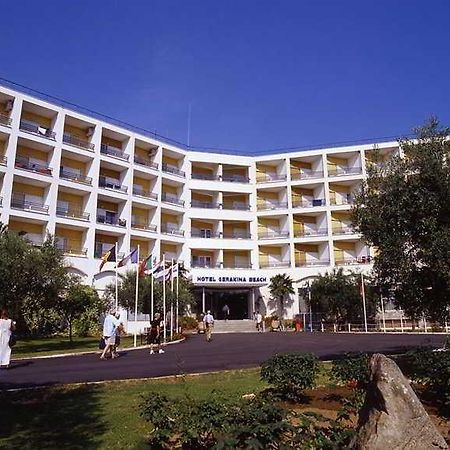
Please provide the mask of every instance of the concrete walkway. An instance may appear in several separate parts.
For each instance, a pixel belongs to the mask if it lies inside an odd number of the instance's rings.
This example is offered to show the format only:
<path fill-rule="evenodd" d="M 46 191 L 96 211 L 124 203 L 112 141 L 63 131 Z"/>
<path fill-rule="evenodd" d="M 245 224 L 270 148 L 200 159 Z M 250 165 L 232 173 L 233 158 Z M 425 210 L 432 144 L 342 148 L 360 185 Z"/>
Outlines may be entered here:
<path fill-rule="evenodd" d="M 102 361 L 97 354 L 61 357 L 57 358 L 14 361 L 9 370 L 0 370 L 0 389 L 9 389 L 71 383 L 95 382 L 109 380 L 147 378 L 188 373 L 195 373 L 255 367 L 277 352 L 297 351 L 312 352 L 324 360 L 335 359 L 346 352 L 355 351 L 398 353 L 410 348 L 424 345 L 436 347 L 442 347 L 447 336 L 430 334 L 422 335 L 350 334 L 316 333 L 246 333 L 244 334 L 221 334 L 213 335 L 213 342 L 207 343 L 204 335 L 189 336 L 183 343 L 165 347 L 165 354 L 157 355 L 150 355 L 147 349 L 123 352 L 120 358 L 114 360 Z"/>

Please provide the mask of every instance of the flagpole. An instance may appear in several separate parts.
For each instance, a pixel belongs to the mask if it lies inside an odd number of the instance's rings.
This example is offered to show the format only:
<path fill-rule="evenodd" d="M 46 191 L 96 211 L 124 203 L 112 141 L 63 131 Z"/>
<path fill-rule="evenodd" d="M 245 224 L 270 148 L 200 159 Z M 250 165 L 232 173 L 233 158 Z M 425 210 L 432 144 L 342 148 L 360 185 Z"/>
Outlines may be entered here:
<path fill-rule="evenodd" d="M 115 293 L 115 310 L 117 314 L 118 308 L 118 247 L 117 242 L 116 240 L 115 247 Z"/>
<path fill-rule="evenodd" d="M 151 255 L 152 261 L 151 280 L 151 313 L 150 320 L 153 320 L 154 316 L 154 276 L 153 269 L 154 271 L 153 263 L 154 263 L 153 259 L 153 255 Z"/>
<path fill-rule="evenodd" d="M 170 336 L 172 341 L 173 335 L 173 298 L 174 288 L 173 269 L 173 265 L 174 261 L 172 257 L 171 262 L 171 300 L 170 319 Z"/>
<path fill-rule="evenodd" d="M 176 326 L 177 334 L 179 331 L 179 275 L 180 277 L 178 261 L 177 262 L 177 269 L 176 288 Z"/>
<path fill-rule="evenodd" d="M 138 346 L 137 345 L 137 324 L 138 304 L 139 284 L 139 264 L 140 250 L 140 246 L 138 243 L 137 250 L 137 254 L 136 275 L 136 287 L 135 308 L 135 321 L 134 342 L 134 347 Z"/>
<path fill-rule="evenodd" d="M 163 313 L 164 329 L 163 333 L 164 343 L 166 343 L 167 334 L 166 319 L 166 291 L 165 270 L 165 255 L 163 252 L 163 261 L 162 259 L 163 267 Z"/>
<path fill-rule="evenodd" d="M 366 303 L 365 295 L 364 280 L 363 274 L 361 271 L 361 290 L 363 306 L 364 320 L 365 331 L 367 334 L 368 330 L 367 320 Z"/>

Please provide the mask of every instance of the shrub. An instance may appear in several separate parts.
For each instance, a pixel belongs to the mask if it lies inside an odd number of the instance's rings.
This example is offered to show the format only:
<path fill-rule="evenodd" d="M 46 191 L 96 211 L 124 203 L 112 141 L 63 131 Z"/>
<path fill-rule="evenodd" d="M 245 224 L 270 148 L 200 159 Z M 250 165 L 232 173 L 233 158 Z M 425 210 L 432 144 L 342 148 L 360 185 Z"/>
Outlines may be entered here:
<path fill-rule="evenodd" d="M 295 400 L 300 399 L 303 391 L 314 386 L 319 367 L 317 358 L 312 353 L 285 353 L 283 354 L 277 354 L 262 364 L 261 371 L 261 379 L 273 385 L 278 393 L 287 398 Z"/>
<path fill-rule="evenodd" d="M 339 382 L 348 384 L 360 388 L 365 388 L 369 382 L 370 374 L 369 364 L 370 356 L 365 353 L 347 353 L 343 359 L 333 361 L 331 375 L 334 380 Z"/>
<path fill-rule="evenodd" d="M 182 316 L 180 320 L 180 324 L 183 330 L 185 329 L 187 330 L 196 329 L 198 324 L 198 320 L 194 317 L 188 316 Z"/>

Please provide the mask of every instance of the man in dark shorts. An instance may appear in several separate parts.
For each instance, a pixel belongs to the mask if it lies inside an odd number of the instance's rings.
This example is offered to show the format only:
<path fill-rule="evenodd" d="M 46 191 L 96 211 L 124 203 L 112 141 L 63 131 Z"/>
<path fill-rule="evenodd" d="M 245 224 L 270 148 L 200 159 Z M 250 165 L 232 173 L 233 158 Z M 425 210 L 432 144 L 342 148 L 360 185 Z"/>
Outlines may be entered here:
<path fill-rule="evenodd" d="M 148 336 L 148 342 L 150 345 L 150 354 L 160 353 L 161 354 L 165 352 L 160 347 L 160 337 L 161 323 L 160 314 L 156 313 L 153 320 L 150 323 L 150 332 Z"/>

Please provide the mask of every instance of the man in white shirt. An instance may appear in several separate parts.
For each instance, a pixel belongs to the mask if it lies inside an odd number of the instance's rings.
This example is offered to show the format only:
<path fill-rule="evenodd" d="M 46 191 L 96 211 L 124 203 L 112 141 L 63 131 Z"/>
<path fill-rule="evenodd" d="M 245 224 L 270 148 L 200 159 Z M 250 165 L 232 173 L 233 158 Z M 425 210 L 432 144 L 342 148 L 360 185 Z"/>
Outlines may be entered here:
<path fill-rule="evenodd" d="M 121 324 L 120 320 L 112 313 L 109 313 L 105 318 L 103 326 L 103 337 L 106 344 L 101 356 L 100 359 L 106 359 L 106 355 L 108 352 L 111 353 L 111 358 L 115 358 L 114 350 L 116 339 L 116 330 Z"/>
<path fill-rule="evenodd" d="M 207 342 L 210 342 L 211 340 L 212 331 L 214 324 L 214 318 L 210 311 L 207 311 L 207 314 L 204 316 L 203 321 L 205 325 L 206 331 L 206 338 Z"/>

